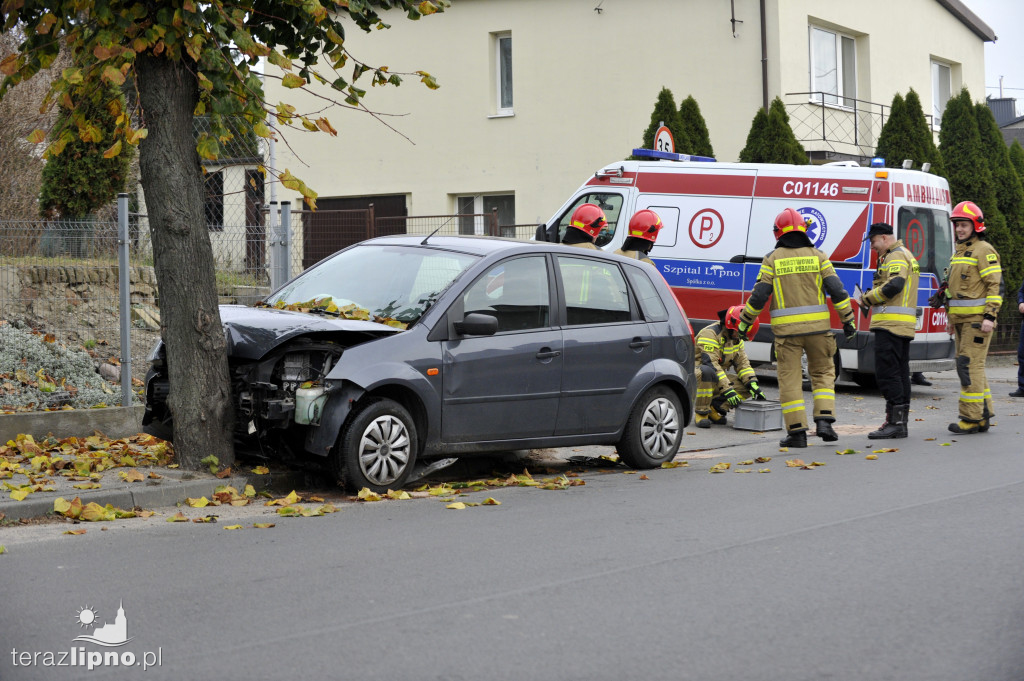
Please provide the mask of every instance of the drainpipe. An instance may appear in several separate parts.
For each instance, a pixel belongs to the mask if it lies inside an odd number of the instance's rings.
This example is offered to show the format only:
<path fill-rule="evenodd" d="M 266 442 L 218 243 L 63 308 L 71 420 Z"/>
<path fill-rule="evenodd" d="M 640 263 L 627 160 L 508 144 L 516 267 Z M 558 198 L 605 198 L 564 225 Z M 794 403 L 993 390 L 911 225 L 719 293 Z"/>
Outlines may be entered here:
<path fill-rule="evenodd" d="M 760 18 L 761 40 L 761 55 L 762 77 L 763 107 L 766 112 L 769 108 L 768 87 L 767 39 L 766 20 L 765 0 L 760 0 Z"/>

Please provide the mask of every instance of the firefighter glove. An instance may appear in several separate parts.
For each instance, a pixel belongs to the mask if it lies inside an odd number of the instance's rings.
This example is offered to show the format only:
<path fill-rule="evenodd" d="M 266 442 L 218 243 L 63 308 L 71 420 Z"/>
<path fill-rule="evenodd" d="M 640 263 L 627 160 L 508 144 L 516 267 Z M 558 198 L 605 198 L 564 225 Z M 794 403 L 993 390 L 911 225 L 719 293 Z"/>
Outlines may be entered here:
<path fill-rule="evenodd" d="M 742 402 L 742 397 L 732 388 L 730 388 L 723 393 L 724 399 L 732 406 L 736 406 Z"/>
<path fill-rule="evenodd" d="M 752 325 L 742 318 L 737 325 L 737 330 L 741 340 L 748 340 L 747 334 L 751 326 Z"/>
<path fill-rule="evenodd" d="M 752 380 L 748 385 L 748 389 L 749 389 L 752 399 L 756 401 L 761 401 L 767 399 L 764 393 L 760 388 L 756 380 Z"/>
<path fill-rule="evenodd" d="M 857 331 L 855 326 L 852 322 L 848 322 L 843 325 L 844 336 L 848 340 L 852 340 L 856 337 Z"/>

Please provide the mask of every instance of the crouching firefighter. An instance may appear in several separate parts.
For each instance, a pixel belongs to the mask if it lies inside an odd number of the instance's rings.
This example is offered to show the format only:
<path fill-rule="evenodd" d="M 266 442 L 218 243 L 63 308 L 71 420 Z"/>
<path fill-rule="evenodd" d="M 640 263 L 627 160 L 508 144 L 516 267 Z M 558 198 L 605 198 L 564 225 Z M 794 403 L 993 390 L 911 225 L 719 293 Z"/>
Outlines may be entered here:
<path fill-rule="evenodd" d="M 742 312 L 738 331 L 745 337 L 750 338 L 750 330 L 766 304 L 771 300 L 770 319 L 775 342 L 780 398 L 787 435 L 779 444 L 785 447 L 806 447 L 808 424 L 802 390 L 802 355 L 806 354 L 812 386 L 816 435 L 825 441 L 836 441 L 838 437 L 831 424 L 835 421 L 835 369 L 833 357 L 836 351 L 836 341 L 831 331 L 830 314 L 824 298 L 827 291 L 841 320 L 846 339 L 856 337 L 855 318 L 849 297 L 826 254 L 816 248 L 806 233 L 807 225 L 803 216 L 794 208 L 786 208 L 776 217 L 773 229 L 777 247 L 764 258 L 756 283 Z"/>
<path fill-rule="evenodd" d="M 703 328 L 697 335 L 695 341 L 697 348 L 695 374 L 698 378 L 697 395 L 695 408 L 697 428 L 710 428 L 711 424 L 723 425 L 727 423 L 727 411 L 745 399 L 766 400 L 745 352 L 744 343 L 737 330 L 740 319 L 741 307 L 734 306 L 718 312 L 719 321 Z M 759 324 L 756 320 L 749 333 L 752 338 Z M 736 374 L 731 376 L 726 372 L 732 368 Z"/>

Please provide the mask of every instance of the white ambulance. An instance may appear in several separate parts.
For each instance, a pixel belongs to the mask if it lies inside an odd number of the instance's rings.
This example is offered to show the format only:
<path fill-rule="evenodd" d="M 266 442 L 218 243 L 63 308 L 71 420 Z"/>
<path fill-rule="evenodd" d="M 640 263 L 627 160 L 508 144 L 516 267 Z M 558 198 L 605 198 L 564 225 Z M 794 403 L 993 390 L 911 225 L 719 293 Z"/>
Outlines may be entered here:
<path fill-rule="evenodd" d="M 811 221 L 807 234 L 816 247 L 828 254 L 848 293 L 870 290 L 878 257 L 863 240 L 871 223 L 884 221 L 896 227 L 897 235 L 920 262 L 921 274 L 917 305 L 917 334 L 911 345 L 911 370 L 935 372 L 954 369 L 954 347 L 946 332 L 946 311 L 931 309 L 926 302 L 939 285 L 954 249 L 949 188 L 944 178 L 915 170 L 860 166 L 853 161 L 814 166 L 730 163 L 687 160 L 695 157 L 636 148 L 632 154 L 652 159 L 614 162 L 597 171 L 538 232 L 538 238 L 550 240 L 563 233 L 576 206 L 590 202 L 603 208 L 609 224 L 596 243 L 608 251 L 621 247 L 630 217 L 641 208 L 657 211 L 664 225 L 650 256 L 683 305 L 696 331 L 717 319 L 717 311 L 744 303 L 755 283 L 763 257 L 774 249 L 773 221 L 782 208 L 793 207 Z M 874 381 L 873 337 L 868 331 L 869 321 L 857 311 L 858 337 L 847 342 L 835 313 L 832 318 L 839 348 L 836 361 L 845 378 L 864 384 Z M 761 363 L 775 361 L 767 307 L 756 339 L 746 345 L 751 361 Z"/>

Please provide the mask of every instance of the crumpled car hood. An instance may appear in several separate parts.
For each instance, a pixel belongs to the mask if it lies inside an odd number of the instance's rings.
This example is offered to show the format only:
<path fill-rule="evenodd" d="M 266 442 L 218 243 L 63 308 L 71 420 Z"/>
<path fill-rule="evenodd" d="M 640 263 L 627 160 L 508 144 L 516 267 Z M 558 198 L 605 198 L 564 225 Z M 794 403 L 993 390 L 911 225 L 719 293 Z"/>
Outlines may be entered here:
<path fill-rule="evenodd" d="M 324 315 L 320 315 L 270 308 L 259 308 L 237 305 L 221 305 L 220 312 L 228 346 L 228 355 L 237 358 L 258 359 L 282 343 L 294 337 L 315 333 L 345 332 L 352 335 L 352 345 L 399 332 L 396 328 L 370 321 L 354 320 Z"/>

